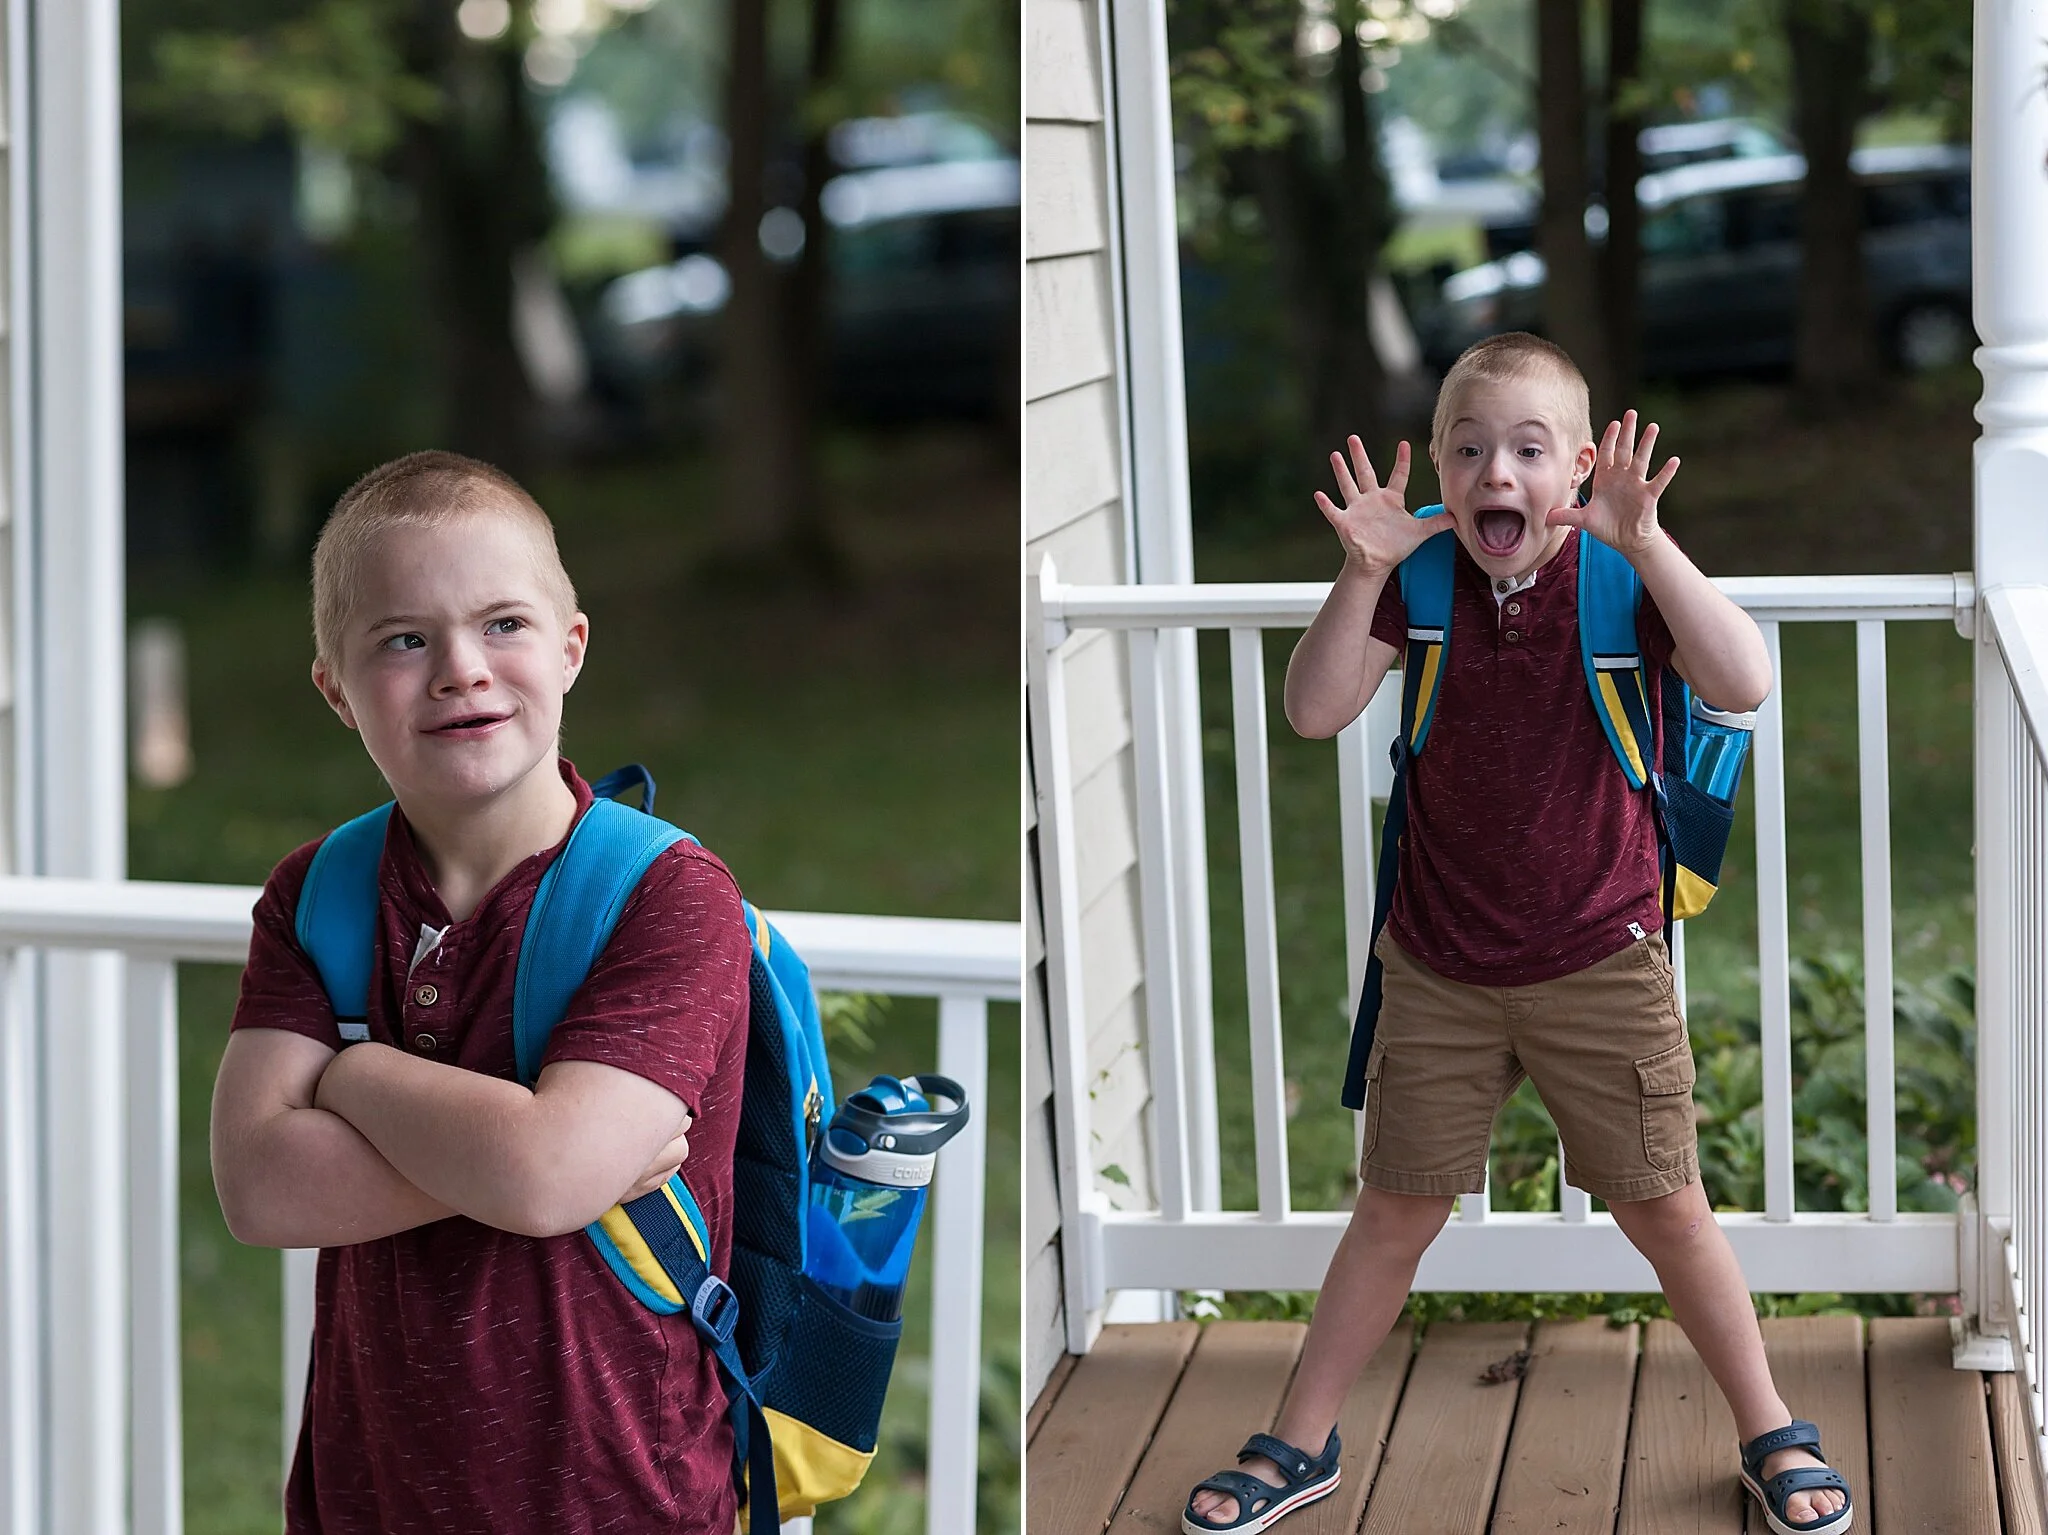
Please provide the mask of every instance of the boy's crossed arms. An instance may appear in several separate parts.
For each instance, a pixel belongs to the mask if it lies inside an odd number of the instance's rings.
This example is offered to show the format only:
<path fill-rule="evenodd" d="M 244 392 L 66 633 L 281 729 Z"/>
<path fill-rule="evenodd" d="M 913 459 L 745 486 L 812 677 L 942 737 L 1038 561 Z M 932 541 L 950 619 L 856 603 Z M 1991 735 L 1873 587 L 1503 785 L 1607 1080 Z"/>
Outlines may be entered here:
<path fill-rule="evenodd" d="M 212 1119 L 212 1162 L 219 1201 L 231 1233 L 244 1243 L 275 1247 L 343 1246 L 387 1236 L 459 1214 L 501 1230 L 537 1237 L 571 1234 L 614 1205 L 660 1187 L 685 1159 L 691 1113 L 676 1095 L 631 1071 L 599 1062 L 566 1060 L 544 1066 L 534 1088 L 369 1041 L 337 1051 L 316 1040 L 281 1029 L 247 1027 L 232 1034 L 216 1082 Z"/>

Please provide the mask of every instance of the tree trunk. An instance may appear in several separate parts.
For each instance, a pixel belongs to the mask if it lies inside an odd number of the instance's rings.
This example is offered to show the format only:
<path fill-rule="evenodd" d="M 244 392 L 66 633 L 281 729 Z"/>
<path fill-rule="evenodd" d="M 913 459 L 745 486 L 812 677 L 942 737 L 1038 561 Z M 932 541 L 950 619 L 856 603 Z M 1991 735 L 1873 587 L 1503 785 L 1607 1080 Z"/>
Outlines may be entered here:
<path fill-rule="evenodd" d="M 433 337 L 442 402 L 442 434 L 447 446 L 522 474 L 534 463 L 534 398 L 513 338 L 513 262 L 516 254 L 545 236 L 551 208 L 538 138 L 527 104 L 519 54 L 510 48 L 478 49 L 461 43 L 450 7 L 428 0 L 413 10 L 406 43 L 411 69 L 442 84 L 443 114 L 412 126 L 398 156 L 399 171 L 415 193 L 428 289 L 438 323 Z"/>
<path fill-rule="evenodd" d="M 1801 224 L 1802 258 L 1795 354 L 1795 381 L 1801 405 L 1810 412 L 1832 414 L 1867 400 L 1881 385 L 1864 277 L 1862 203 L 1849 164 L 1857 126 L 1870 105 L 1871 22 L 1858 0 L 1791 0 L 1786 15 L 1793 70 L 1795 127 L 1807 160 Z"/>
<path fill-rule="evenodd" d="M 794 501 L 790 538 L 792 559 L 822 581 L 838 585 L 847 575 L 846 557 L 833 535 L 826 498 L 820 492 L 820 442 L 824 424 L 830 353 L 830 263 L 832 231 L 822 212 L 821 192 L 832 171 L 826 125 L 812 115 L 805 125 L 801 214 L 806 237 L 793 278 L 787 287 L 788 309 L 783 335 L 794 425 L 791 448 L 796 484 L 812 488 Z M 810 0 L 810 41 L 805 101 L 815 103 L 832 83 L 838 72 L 842 30 L 840 0 Z"/>
<path fill-rule="evenodd" d="M 1609 394 L 1592 402 L 1598 418 L 1614 418 L 1631 403 L 1640 381 L 1640 207 L 1634 190 L 1641 173 L 1639 135 L 1642 125 L 1640 109 L 1629 109 L 1641 66 L 1643 0 L 1609 0 L 1606 111 L 1605 185 L 1608 226 L 1602 274 L 1602 286 Z"/>
<path fill-rule="evenodd" d="M 1334 449 L 1348 432 L 1357 431 L 1370 446 L 1387 430 L 1385 370 L 1372 335 L 1370 290 L 1390 228 L 1390 196 L 1362 83 L 1365 60 L 1356 34 L 1361 7 L 1341 0 L 1335 7 L 1340 39 L 1332 84 L 1337 98 L 1341 151 L 1330 199 L 1339 240 L 1321 245 L 1328 262 L 1332 318 L 1327 393 L 1314 419 Z"/>
<path fill-rule="evenodd" d="M 1538 122 L 1543 191 L 1537 245 L 1546 267 L 1543 313 L 1546 336 L 1569 353 L 1585 375 L 1595 401 L 1611 398 L 1602 309 L 1598 296 L 1591 247 L 1583 225 L 1590 191 L 1587 164 L 1588 118 L 1582 42 L 1581 0 L 1537 0 Z"/>
<path fill-rule="evenodd" d="M 773 567 L 786 557 L 800 494 L 815 490 L 799 481 L 798 402 L 785 370 L 783 275 L 772 266 L 761 247 L 759 232 L 764 211 L 771 103 L 767 0 L 733 0 L 726 120 L 728 143 L 728 202 L 720 237 L 720 254 L 732 285 L 722 324 L 720 377 L 727 560 L 745 566 Z"/>
<path fill-rule="evenodd" d="M 1271 249 L 1294 379 L 1298 379 L 1304 405 L 1303 472 L 1316 477 L 1330 452 L 1354 431 L 1368 444 L 1377 464 L 1388 451 L 1384 375 L 1370 329 L 1369 283 L 1388 230 L 1388 194 L 1359 79 L 1363 62 L 1352 25 L 1343 24 L 1334 71 L 1341 142 L 1335 164 L 1328 158 L 1312 125 L 1302 121 L 1278 147 L 1238 151 L 1228 161 L 1230 182 L 1256 201 Z"/>

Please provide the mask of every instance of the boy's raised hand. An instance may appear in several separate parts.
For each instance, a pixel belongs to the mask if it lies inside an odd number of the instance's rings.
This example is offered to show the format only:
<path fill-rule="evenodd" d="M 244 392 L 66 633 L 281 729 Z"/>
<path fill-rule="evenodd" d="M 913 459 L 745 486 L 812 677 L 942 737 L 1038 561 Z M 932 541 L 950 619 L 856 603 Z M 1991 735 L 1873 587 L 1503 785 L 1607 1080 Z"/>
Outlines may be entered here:
<path fill-rule="evenodd" d="M 1547 515 L 1547 525 L 1581 527 L 1626 556 L 1647 548 L 1659 532 L 1657 503 L 1679 468 L 1680 460 L 1673 456 L 1652 478 L 1649 471 L 1659 427 L 1651 422 L 1637 438 L 1637 413 L 1631 408 L 1618 423 L 1611 420 L 1596 450 L 1590 499 L 1585 506 L 1554 507 Z"/>
<path fill-rule="evenodd" d="M 1410 450 L 1406 440 L 1398 444 L 1393 469 L 1382 487 L 1358 436 L 1347 437 L 1349 464 L 1343 454 L 1332 453 L 1331 459 L 1343 503 L 1341 507 L 1319 490 L 1314 497 L 1318 507 L 1341 539 L 1348 562 L 1370 574 L 1385 575 L 1443 526 L 1441 512 L 1425 519 L 1411 516 L 1405 505 L 1405 491 L 1410 469 Z"/>

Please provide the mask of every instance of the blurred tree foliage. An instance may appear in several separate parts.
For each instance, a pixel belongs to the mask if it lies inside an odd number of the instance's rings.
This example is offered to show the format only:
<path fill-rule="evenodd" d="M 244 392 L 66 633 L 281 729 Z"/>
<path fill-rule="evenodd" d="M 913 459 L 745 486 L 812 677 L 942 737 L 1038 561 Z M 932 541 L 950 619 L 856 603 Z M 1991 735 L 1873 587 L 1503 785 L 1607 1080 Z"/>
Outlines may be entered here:
<path fill-rule="evenodd" d="M 1874 115 L 1913 116 L 1954 137 L 1968 122 L 1970 13 L 1963 0 L 1615 0 L 1577 0 L 1255 0 L 1171 0 L 1168 9 L 1176 132 L 1181 154 L 1191 438 L 1198 516 L 1256 525 L 1284 504 L 1290 517 L 1342 430 L 1359 430 L 1380 454 L 1403 402 L 1389 401 L 1365 323 L 1367 287 L 1395 230 L 1378 149 L 1381 129 L 1402 117 L 1419 127 L 1442 159 L 1481 155 L 1499 164 L 1504 147 L 1534 131 L 1541 102 L 1553 119 L 1547 139 L 1596 150 L 1559 202 L 1602 196 L 1610 172 L 1630 180 L 1629 153 L 1640 126 L 1727 112 L 1758 116 L 1813 138 L 1817 150 L 1809 224 L 1810 334 L 1802 376 L 1813 400 L 1876 371 L 1843 334 L 1869 335 L 1852 272 L 1859 240 L 1846 154 Z M 1625 217 L 1599 262 L 1561 211 L 1548 235 L 1580 297 L 1565 339 L 1610 394 L 1627 391 L 1637 366 L 1632 353 L 1635 232 Z M 1537 59 L 1544 26 L 1581 62 L 1575 72 L 1555 46 L 1546 79 Z M 1346 124 L 1366 124 L 1364 145 L 1347 136 Z"/>
<path fill-rule="evenodd" d="M 454 0 L 131 0 L 124 10 L 124 90 L 132 128 L 161 137 L 288 135 L 301 146 L 345 157 L 365 191 L 361 207 L 407 242 L 424 325 L 414 339 L 434 377 L 440 442 L 522 471 L 547 439 L 511 332 L 515 266 L 539 257 L 558 222 L 540 144 L 546 97 L 526 76 L 544 7 L 562 12 L 563 0 L 506 0 L 495 37 L 464 36 Z M 845 115 L 948 103 L 975 111 L 1013 138 L 1017 109 L 1017 0 L 659 0 L 615 7 L 583 0 L 571 91 L 599 93 L 619 110 L 630 142 L 644 150 L 679 119 L 724 124 L 739 175 L 721 246 L 735 286 L 723 323 L 728 433 L 733 540 L 745 557 L 816 568 L 833 564 L 815 490 L 819 358 L 829 234 L 816 195 L 829 170 L 823 135 Z M 766 209 L 794 203 L 806 222 L 805 248 L 793 270 L 769 267 L 755 233 Z"/>

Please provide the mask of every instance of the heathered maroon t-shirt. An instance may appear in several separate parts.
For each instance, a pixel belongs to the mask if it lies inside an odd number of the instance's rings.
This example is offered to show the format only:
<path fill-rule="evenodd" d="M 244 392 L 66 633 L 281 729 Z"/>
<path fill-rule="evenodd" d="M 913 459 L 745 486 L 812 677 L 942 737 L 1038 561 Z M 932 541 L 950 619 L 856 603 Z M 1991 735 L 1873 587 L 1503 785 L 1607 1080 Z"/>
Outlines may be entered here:
<path fill-rule="evenodd" d="M 1631 922 L 1647 933 L 1662 927 L 1654 820 L 1648 791 L 1631 790 L 1594 710 L 1580 654 L 1577 616 L 1578 538 L 1574 533 L 1539 571 L 1534 585 L 1497 603 L 1486 576 L 1460 545 L 1456 553 L 1449 655 L 1425 749 L 1410 767 L 1407 838 L 1387 929 L 1402 948 L 1448 980 L 1487 986 L 1529 985 L 1582 969 L 1634 942 Z M 1668 627 L 1645 592 L 1637 622 L 1654 707 L 1674 645 Z M 1389 576 L 1373 619 L 1372 635 L 1399 650 L 1405 649 L 1407 620 L 1397 578 Z"/>
<path fill-rule="evenodd" d="M 538 1240 L 455 1217 L 393 1236 L 321 1252 L 309 1398 L 285 1501 L 291 1535 L 500 1535 L 504 1532 L 731 1534 L 736 1513 L 725 1392 L 687 1317 L 658 1317 L 634 1301 L 582 1233 Z M 728 1271 L 733 1157 L 744 1061 L 749 942 L 735 884 L 716 857 L 686 842 L 661 854 L 631 898 L 616 932 L 551 1038 L 544 1061 L 602 1061 L 659 1083 L 693 1111 L 686 1174 L 711 1228 L 716 1272 Z M 522 861 L 460 922 L 450 923 L 401 813 L 393 813 L 381 873 L 380 952 L 368 1008 L 371 1039 L 457 1066 L 513 1079 L 511 1004 L 517 948 L 538 880 L 561 846 Z M 341 1040 L 316 975 L 293 936 L 293 910 L 317 842 L 298 849 L 273 872 L 255 909 L 255 930 L 233 1028 L 283 1028 L 340 1048 Z M 408 975 L 423 924 L 447 931 Z M 565 761 L 561 768 L 584 810 L 592 791 Z"/>

